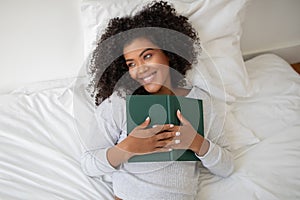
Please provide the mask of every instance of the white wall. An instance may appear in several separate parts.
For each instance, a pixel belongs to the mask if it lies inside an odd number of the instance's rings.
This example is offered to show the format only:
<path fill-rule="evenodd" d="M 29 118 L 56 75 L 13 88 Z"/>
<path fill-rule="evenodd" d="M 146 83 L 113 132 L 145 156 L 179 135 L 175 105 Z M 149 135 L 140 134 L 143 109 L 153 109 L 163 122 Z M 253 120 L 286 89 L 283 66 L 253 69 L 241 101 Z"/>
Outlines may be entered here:
<path fill-rule="evenodd" d="M 80 21 L 80 0 L 0 0 L 0 93 L 4 93 L 31 82 L 56 79 L 76 76 L 83 62 L 83 38 Z M 277 53 L 289 62 L 300 62 L 300 0 L 251 0 L 244 23 L 244 33 L 242 37 L 241 47 L 246 58 L 262 53 L 272 51 Z"/>
<path fill-rule="evenodd" d="M 241 39 L 241 47 L 246 59 L 262 53 L 271 52 L 278 54 L 290 63 L 300 62 L 300 0 L 251 0 L 247 11 L 243 28 L 243 35 Z"/>
<path fill-rule="evenodd" d="M 83 48 L 82 35 L 79 16 L 79 0 L 0 0 L 0 74 L 0 93 L 4 93 L 24 84 L 37 81 L 56 79 L 74 76 L 77 74 L 83 59 Z"/>

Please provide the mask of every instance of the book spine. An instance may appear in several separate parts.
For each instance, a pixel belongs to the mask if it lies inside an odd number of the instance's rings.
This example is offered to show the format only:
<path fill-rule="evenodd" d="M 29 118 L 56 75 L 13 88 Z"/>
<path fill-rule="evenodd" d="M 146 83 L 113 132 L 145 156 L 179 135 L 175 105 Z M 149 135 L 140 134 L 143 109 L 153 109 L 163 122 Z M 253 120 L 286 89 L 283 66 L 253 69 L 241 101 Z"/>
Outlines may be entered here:
<path fill-rule="evenodd" d="M 166 97 L 167 113 L 167 122 L 165 122 L 170 124 L 172 123 L 171 118 L 171 111 L 170 113 L 171 109 L 171 99 L 169 95 L 167 96 Z M 172 161 L 173 159 L 173 155 L 171 150 L 169 153 L 169 160 Z"/>
<path fill-rule="evenodd" d="M 179 106 L 177 102 L 177 96 L 168 96 L 168 123 L 173 124 L 176 126 L 181 124 L 180 123 L 177 118 L 176 112 Z M 172 161 L 176 161 L 178 158 L 177 154 L 176 153 L 177 150 L 173 150 L 169 152 L 171 162 Z"/>
<path fill-rule="evenodd" d="M 168 96 L 168 123 L 176 125 L 180 125 L 178 123 L 176 112 L 177 108 L 176 110 L 177 105 L 176 100 L 176 96 Z"/>
<path fill-rule="evenodd" d="M 167 103 L 166 102 L 167 108 L 167 123 L 170 123 L 168 124 L 172 123 L 171 114 L 171 108 L 172 110 L 171 103 L 171 99 L 169 95 L 168 95 L 166 99 Z"/>

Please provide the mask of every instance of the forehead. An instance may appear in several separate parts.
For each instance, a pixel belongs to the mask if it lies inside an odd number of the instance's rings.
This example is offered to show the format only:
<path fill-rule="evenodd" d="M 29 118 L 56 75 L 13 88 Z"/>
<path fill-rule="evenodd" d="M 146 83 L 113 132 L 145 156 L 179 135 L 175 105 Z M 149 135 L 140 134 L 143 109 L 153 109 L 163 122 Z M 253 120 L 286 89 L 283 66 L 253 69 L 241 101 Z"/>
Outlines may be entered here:
<path fill-rule="evenodd" d="M 124 46 L 123 53 L 124 55 L 130 53 L 143 51 L 143 50 L 148 48 L 159 49 L 159 47 L 151 42 L 149 39 L 145 38 L 139 38 L 135 39 L 131 42 L 128 44 Z"/>

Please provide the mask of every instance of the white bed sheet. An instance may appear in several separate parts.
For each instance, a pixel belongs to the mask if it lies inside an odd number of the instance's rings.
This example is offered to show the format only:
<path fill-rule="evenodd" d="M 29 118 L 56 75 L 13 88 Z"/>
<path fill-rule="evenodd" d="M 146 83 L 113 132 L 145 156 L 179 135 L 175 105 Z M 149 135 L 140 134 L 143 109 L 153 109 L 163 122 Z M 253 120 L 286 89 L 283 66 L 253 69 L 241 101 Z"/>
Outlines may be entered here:
<path fill-rule="evenodd" d="M 241 151 L 234 152 L 235 162 L 235 171 L 229 178 L 223 179 L 204 173 L 200 187 L 199 199 L 268 199 L 272 200 L 281 199 L 300 199 L 300 76 L 283 60 L 275 55 L 267 54 L 254 58 L 246 63 L 252 86 L 252 93 L 248 98 L 238 99 L 231 107 L 233 112 L 240 123 L 253 131 L 261 142 Z"/>
<path fill-rule="evenodd" d="M 109 180 L 105 177 L 92 179 L 83 174 L 80 167 L 80 158 L 83 148 L 74 124 L 74 118 L 58 98 L 67 87 L 65 83 L 54 82 L 27 88 L 23 88 L 10 94 L 0 96 L 0 199 L 10 200 L 25 199 L 92 199 L 113 199 Z M 246 98 L 241 98 L 236 102 L 230 105 L 232 111 L 240 124 L 250 129 L 260 139 L 259 143 L 234 151 L 235 163 L 235 171 L 228 179 L 214 176 L 204 169 L 199 183 L 200 191 L 197 199 L 300 199 L 300 76 L 293 71 L 285 61 L 274 55 L 264 55 L 246 62 L 247 69 L 249 74 L 252 86 L 252 93 Z"/>
<path fill-rule="evenodd" d="M 60 103 L 57 98 L 65 88 L 57 88 L 55 89 L 49 89 L 36 92 L 26 90 L 26 94 L 17 92 L 15 94 L 2 96 L 0 102 L 0 163 L 0 199 L 10 200 L 11 199 L 76 199 L 110 199 L 111 195 L 111 186 L 100 179 L 91 179 L 82 173 L 79 160 L 82 152 L 82 148 L 81 143 L 76 131 L 73 118 Z"/>

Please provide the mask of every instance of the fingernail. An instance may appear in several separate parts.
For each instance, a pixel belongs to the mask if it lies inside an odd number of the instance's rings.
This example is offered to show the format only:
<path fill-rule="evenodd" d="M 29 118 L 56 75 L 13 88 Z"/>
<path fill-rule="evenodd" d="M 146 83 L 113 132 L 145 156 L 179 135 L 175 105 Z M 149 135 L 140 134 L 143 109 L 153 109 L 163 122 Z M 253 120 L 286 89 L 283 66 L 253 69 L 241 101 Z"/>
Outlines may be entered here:
<path fill-rule="evenodd" d="M 177 112 L 180 114 L 181 112 L 178 108 Z"/>
<path fill-rule="evenodd" d="M 175 140 L 175 144 L 179 144 L 180 142 L 180 140 Z"/>
<path fill-rule="evenodd" d="M 158 127 L 157 126 L 157 125 L 153 125 L 152 128 Z"/>
<path fill-rule="evenodd" d="M 176 132 L 175 134 L 176 136 L 180 136 L 180 132 Z"/>
<path fill-rule="evenodd" d="M 169 149 L 168 150 L 168 151 L 172 151 L 174 149 L 171 148 Z"/>
<path fill-rule="evenodd" d="M 170 124 L 170 128 L 174 127 L 174 124 Z"/>
<path fill-rule="evenodd" d="M 146 121 L 148 121 L 150 119 L 149 115 L 145 120 Z"/>

